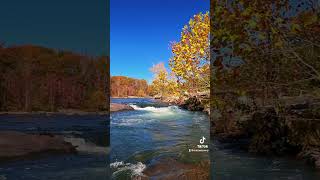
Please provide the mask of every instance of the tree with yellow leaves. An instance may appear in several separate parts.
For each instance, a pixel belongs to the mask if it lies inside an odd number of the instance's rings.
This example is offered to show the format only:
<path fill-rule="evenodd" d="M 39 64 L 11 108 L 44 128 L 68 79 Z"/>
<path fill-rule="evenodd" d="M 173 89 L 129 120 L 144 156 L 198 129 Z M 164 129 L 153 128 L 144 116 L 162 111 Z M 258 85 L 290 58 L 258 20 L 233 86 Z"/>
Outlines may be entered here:
<path fill-rule="evenodd" d="M 175 42 L 171 45 L 173 57 L 170 60 L 170 66 L 173 73 L 177 79 L 178 84 L 180 89 L 187 93 L 194 93 L 208 90 L 210 87 L 210 52 L 209 43 L 210 21 L 209 14 L 208 12 L 204 14 L 200 13 L 191 18 L 188 24 L 184 26 L 181 34 L 181 38 L 179 42 Z"/>
<path fill-rule="evenodd" d="M 150 71 L 154 73 L 154 78 L 151 85 L 150 86 L 150 92 L 152 95 L 156 95 L 162 97 L 172 95 L 178 95 L 176 94 L 178 87 L 177 89 L 177 84 L 174 78 L 170 77 L 170 76 L 165 67 L 164 62 L 163 64 L 162 62 L 155 65 L 154 64 L 150 70 Z"/>

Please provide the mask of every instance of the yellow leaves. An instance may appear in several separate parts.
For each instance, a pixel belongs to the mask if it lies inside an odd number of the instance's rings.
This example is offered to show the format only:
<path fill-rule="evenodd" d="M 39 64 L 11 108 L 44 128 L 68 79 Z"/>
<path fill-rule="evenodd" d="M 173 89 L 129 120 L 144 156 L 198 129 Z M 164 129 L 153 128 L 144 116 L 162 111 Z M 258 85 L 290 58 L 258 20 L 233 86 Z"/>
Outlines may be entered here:
<path fill-rule="evenodd" d="M 174 93 L 178 90 L 177 85 L 177 84 L 174 78 L 170 77 L 164 65 L 164 63 L 159 63 L 155 65 L 153 65 L 153 67 L 149 70 L 154 73 L 154 78 L 150 87 L 152 87 L 152 93 L 155 94 L 163 96 L 172 95 L 172 93 Z"/>
<path fill-rule="evenodd" d="M 208 12 L 205 14 L 200 13 L 193 16 L 193 18 L 188 21 L 188 24 L 183 27 L 181 34 L 180 41 L 171 43 L 172 56 L 169 60 L 169 65 L 171 69 L 171 75 L 167 72 L 162 62 L 152 67 L 151 70 L 154 74 L 154 79 L 151 86 L 154 91 L 158 94 L 163 95 L 176 95 L 182 93 L 186 91 L 188 92 L 197 91 L 197 90 L 207 88 L 207 84 L 209 84 L 209 78 L 210 76 L 209 67 L 210 62 L 209 57 L 209 43 L 210 21 L 209 14 Z"/>
<path fill-rule="evenodd" d="M 191 83 L 193 87 L 198 86 L 198 82 L 203 80 L 203 78 L 208 75 L 203 74 L 203 72 L 208 72 L 203 70 L 205 64 L 209 64 L 209 56 L 207 52 L 209 52 L 209 43 L 210 21 L 209 14 L 208 12 L 205 14 L 200 13 L 193 16 L 193 18 L 189 20 L 188 24 L 184 26 L 181 36 L 180 41 L 172 44 L 171 48 L 172 48 L 173 57 L 170 60 L 170 66 L 176 77 L 182 80 L 181 82 L 186 84 Z"/>
<path fill-rule="evenodd" d="M 204 49 L 200 49 L 200 51 L 199 51 L 202 56 L 204 53 Z"/>

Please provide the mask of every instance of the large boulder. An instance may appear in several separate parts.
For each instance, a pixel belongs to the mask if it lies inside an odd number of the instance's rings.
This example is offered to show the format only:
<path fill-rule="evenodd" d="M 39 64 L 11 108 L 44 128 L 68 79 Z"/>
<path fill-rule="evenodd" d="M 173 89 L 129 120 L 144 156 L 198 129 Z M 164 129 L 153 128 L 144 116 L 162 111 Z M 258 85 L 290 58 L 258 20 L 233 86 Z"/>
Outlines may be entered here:
<path fill-rule="evenodd" d="M 133 110 L 135 109 L 130 106 L 125 104 L 111 103 L 110 106 L 110 112 L 124 111 Z"/>
<path fill-rule="evenodd" d="M 0 133 L 0 160 L 8 160 L 24 158 L 36 156 L 44 154 L 53 154 L 76 153 L 76 148 L 70 143 L 64 141 L 63 137 L 59 136 L 51 135 L 44 135 L 28 134 L 20 132 L 10 131 L 4 131 Z"/>
<path fill-rule="evenodd" d="M 191 97 L 185 101 L 182 105 L 180 105 L 181 108 L 186 109 L 190 111 L 203 111 L 205 107 L 204 106 L 199 99 L 195 96 L 194 96 L 192 97 Z"/>

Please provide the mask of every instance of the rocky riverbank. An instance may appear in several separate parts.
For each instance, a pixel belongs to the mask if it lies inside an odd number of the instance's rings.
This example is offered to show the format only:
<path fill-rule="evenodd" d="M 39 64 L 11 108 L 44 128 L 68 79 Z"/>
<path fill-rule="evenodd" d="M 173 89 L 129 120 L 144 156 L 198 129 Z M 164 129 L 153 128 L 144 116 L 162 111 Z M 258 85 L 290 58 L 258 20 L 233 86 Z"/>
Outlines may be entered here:
<path fill-rule="evenodd" d="M 210 110 L 209 103 L 210 96 L 208 92 L 203 92 L 205 93 L 201 93 L 191 94 L 187 96 L 183 97 L 172 97 L 174 96 L 168 97 L 166 97 L 156 98 L 160 101 L 166 103 L 170 105 L 176 105 L 183 109 L 185 109 L 191 111 L 203 111 L 207 113 L 208 114 L 210 114 Z"/>
<path fill-rule="evenodd" d="M 43 155 L 54 154 L 68 154 L 77 153 L 76 148 L 70 143 L 65 141 L 63 137 L 54 135 L 46 134 L 28 134 L 20 132 L 10 131 L 4 131 L 0 133 L 0 162 L 11 160 L 20 159 L 32 158 Z"/>
<path fill-rule="evenodd" d="M 266 106 L 250 110 L 230 109 L 224 112 L 220 112 L 216 111 L 212 118 L 212 125 L 213 138 L 221 142 L 248 142 L 241 147 L 249 152 L 262 155 L 291 156 L 301 159 L 314 166 L 315 167 L 320 169 L 320 99 L 312 97 L 294 97 L 288 98 L 280 99 L 277 106 Z"/>

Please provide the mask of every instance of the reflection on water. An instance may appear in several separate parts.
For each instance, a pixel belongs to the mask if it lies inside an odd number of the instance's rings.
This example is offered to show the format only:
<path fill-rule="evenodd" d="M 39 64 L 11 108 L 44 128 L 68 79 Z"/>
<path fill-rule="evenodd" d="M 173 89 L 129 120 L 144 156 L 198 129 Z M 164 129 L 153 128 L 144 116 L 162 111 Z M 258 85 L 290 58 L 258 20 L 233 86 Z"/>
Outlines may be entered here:
<path fill-rule="evenodd" d="M 206 160 L 209 158 L 208 153 L 189 153 L 188 150 L 195 147 L 202 136 L 209 140 L 209 123 L 208 116 L 201 112 L 191 112 L 183 110 L 175 106 L 165 106 L 150 99 L 112 99 L 112 102 L 129 104 L 136 110 L 132 111 L 111 113 L 111 168 L 113 172 L 113 177 L 120 179 L 119 177 L 127 178 L 134 174 L 141 174 L 144 168 L 156 161 L 162 158 L 170 157 L 178 160 L 182 162 L 196 163 L 202 160 Z"/>

